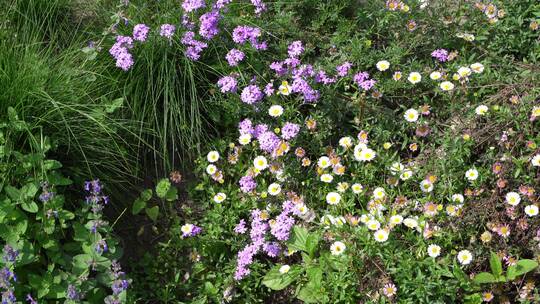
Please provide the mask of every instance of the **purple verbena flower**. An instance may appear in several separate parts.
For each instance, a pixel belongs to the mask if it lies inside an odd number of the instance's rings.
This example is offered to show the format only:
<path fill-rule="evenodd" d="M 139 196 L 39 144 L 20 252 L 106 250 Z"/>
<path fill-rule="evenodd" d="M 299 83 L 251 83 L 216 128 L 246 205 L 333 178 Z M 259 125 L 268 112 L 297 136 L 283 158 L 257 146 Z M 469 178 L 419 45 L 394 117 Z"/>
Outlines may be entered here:
<path fill-rule="evenodd" d="M 240 188 L 242 192 L 247 193 L 253 191 L 256 187 L 257 185 L 252 176 L 243 176 L 239 181 Z"/>
<path fill-rule="evenodd" d="M 261 13 L 267 10 L 266 4 L 261 0 L 251 0 L 251 2 L 255 7 L 255 14 L 259 16 Z"/>
<path fill-rule="evenodd" d="M 300 129 L 300 125 L 288 122 L 286 123 L 285 123 L 281 130 L 281 136 L 283 139 L 288 140 L 292 139 L 298 135 Z"/>
<path fill-rule="evenodd" d="M 264 132 L 258 136 L 259 147 L 264 151 L 268 153 L 272 153 L 278 146 L 280 142 L 280 140 L 278 136 L 274 133 L 270 131 L 265 131 L 267 132 Z"/>
<path fill-rule="evenodd" d="M 257 85 L 249 85 L 243 89 L 241 95 L 241 99 L 244 103 L 249 104 L 254 104 L 260 101 L 264 97 L 263 94 Z"/>
<path fill-rule="evenodd" d="M 236 92 L 237 88 L 237 81 L 235 77 L 231 76 L 224 76 L 218 80 L 217 84 L 220 89 L 221 93 L 231 93 Z"/>
<path fill-rule="evenodd" d="M 188 13 L 199 9 L 205 7 L 205 5 L 206 5 L 204 0 L 184 0 L 182 4 L 182 7 L 185 12 L 189 12 Z"/>
<path fill-rule="evenodd" d="M 344 62 L 344 63 L 336 67 L 337 75 L 340 77 L 344 77 L 348 74 L 350 69 L 351 69 L 352 65 L 350 62 Z"/>
<path fill-rule="evenodd" d="M 239 234 L 243 234 L 247 232 L 246 223 L 244 219 L 241 219 L 239 223 L 235 226 L 234 231 L 235 233 Z"/>
<path fill-rule="evenodd" d="M 238 126 L 239 132 L 241 135 L 248 134 L 252 134 L 254 130 L 252 126 L 252 124 L 251 120 L 246 118 L 240 122 Z"/>
<path fill-rule="evenodd" d="M 241 51 L 237 49 L 231 49 L 226 55 L 225 57 L 228 62 L 229 65 L 232 66 L 237 66 L 239 62 L 240 62 L 245 58 L 245 54 Z"/>
<path fill-rule="evenodd" d="M 162 24 L 160 28 L 160 36 L 164 37 L 168 39 L 171 39 L 175 32 L 176 28 L 174 25 L 170 24 Z"/>
<path fill-rule="evenodd" d="M 304 51 L 304 48 L 301 41 L 293 41 L 288 47 L 288 53 L 291 59 L 292 58 L 296 58 L 300 56 Z"/>
<path fill-rule="evenodd" d="M 203 38 L 207 39 L 211 39 L 216 35 L 217 35 L 219 31 L 218 27 L 218 23 L 221 17 L 220 13 L 217 11 L 212 11 L 202 15 L 199 19 L 200 23 L 199 33 Z"/>
<path fill-rule="evenodd" d="M 437 49 L 431 53 L 431 56 L 436 59 L 440 62 L 444 62 L 448 61 L 448 56 L 449 54 L 447 50 L 443 49 Z"/>
<path fill-rule="evenodd" d="M 146 41 L 147 37 L 148 34 L 150 29 L 147 25 L 143 24 L 138 24 L 134 26 L 133 31 L 133 39 L 138 41 L 142 42 Z"/>

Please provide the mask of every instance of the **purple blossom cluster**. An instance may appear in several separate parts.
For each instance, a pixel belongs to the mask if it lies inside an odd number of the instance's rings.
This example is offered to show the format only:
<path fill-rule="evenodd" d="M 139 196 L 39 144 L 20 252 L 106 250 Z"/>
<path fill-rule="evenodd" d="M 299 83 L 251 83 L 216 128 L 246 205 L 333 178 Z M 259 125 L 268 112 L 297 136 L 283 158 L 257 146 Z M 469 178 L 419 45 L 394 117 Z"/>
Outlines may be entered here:
<path fill-rule="evenodd" d="M 246 223 L 247 222 L 243 219 L 241 219 L 239 223 L 235 226 L 234 231 L 235 233 L 239 234 L 243 234 L 247 232 Z"/>
<path fill-rule="evenodd" d="M 265 3 L 261 0 L 251 0 L 251 2 L 255 7 L 255 14 L 258 16 L 260 16 L 263 12 L 267 10 L 267 7 Z"/>
<path fill-rule="evenodd" d="M 182 237 L 184 238 L 189 237 L 193 237 L 199 235 L 201 232 L 202 234 L 202 228 L 198 226 L 191 224 L 192 226 L 191 230 L 187 232 L 183 232 Z"/>
<path fill-rule="evenodd" d="M 241 95 L 241 99 L 244 103 L 249 104 L 254 104 L 260 101 L 261 101 L 264 96 L 260 89 L 257 85 L 249 85 L 243 89 Z"/>
<path fill-rule="evenodd" d="M 129 70 L 134 63 L 132 55 L 129 53 L 128 49 L 131 49 L 133 46 L 133 40 L 131 37 L 123 36 L 116 36 L 116 41 L 113 45 L 109 50 L 109 52 L 116 61 L 116 66 L 120 68 L 125 71 Z"/>
<path fill-rule="evenodd" d="M 16 303 L 16 298 L 14 292 L 14 287 L 12 281 L 16 282 L 17 279 L 15 274 L 7 265 L 0 270 L 0 288 L 2 291 L 2 304 L 6 303 L 7 304 Z"/>
<path fill-rule="evenodd" d="M 267 131 L 265 132 L 264 132 L 258 136 L 258 140 L 260 149 L 270 154 L 274 152 L 274 151 L 279 145 L 281 141 L 277 135 L 273 132 L 271 131 Z"/>
<path fill-rule="evenodd" d="M 337 75 L 340 77 L 344 77 L 348 75 L 349 71 L 352 67 L 352 64 L 349 62 L 345 62 L 342 64 L 337 66 L 336 69 Z"/>
<path fill-rule="evenodd" d="M 334 83 L 338 80 L 337 79 L 336 77 L 330 77 L 325 73 L 327 72 L 320 70 L 315 76 L 314 81 L 317 83 L 322 83 L 326 85 Z"/>
<path fill-rule="evenodd" d="M 268 224 L 266 220 L 262 219 L 260 210 L 257 209 L 252 211 L 251 218 L 251 228 L 250 233 L 251 243 L 245 247 L 245 248 L 238 252 L 237 259 L 237 267 L 234 276 L 235 280 L 240 280 L 249 275 L 250 271 L 248 267 L 253 261 L 253 257 L 260 251 L 263 246 L 265 242 L 265 235 L 268 228 Z"/>
<path fill-rule="evenodd" d="M 304 52 L 304 48 L 301 41 L 293 41 L 288 47 L 288 53 L 291 59 L 292 58 L 297 58 Z"/>
<path fill-rule="evenodd" d="M 226 55 L 225 57 L 231 67 L 233 66 L 237 66 L 239 62 L 240 62 L 245 58 L 245 54 L 241 51 L 237 49 L 231 49 Z"/>
<path fill-rule="evenodd" d="M 150 28 L 147 25 L 143 24 L 138 24 L 134 26 L 133 31 L 133 39 L 138 41 L 142 42 L 146 41 Z"/>
<path fill-rule="evenodd" d="M 185 12 L 189 13 L 205 7 L 206 5 L 204 0 L 184 0 L 182 4 L 182 7 Z"/>
<path fill-rule="evenodd" d="M 283 204 L 283 209 L 281 213 L 276 217 L 275 222 L 271 227 L 270 233 L 278 240 L 283 241 L 288 240 L 291 229 L 295 223 L 295 219 L 292 217 L 293 203 L 290 201 L 285 201 Z"/>
<path fill-rule="evenodd" d="M 248 134 L 252 135 L 254 131 L 253 125 L 251 120 L 246 118 L 239 122 L 238 128 L 239 130 L 240 135 L 243 135 Z"/>
<path fill-rule="evenodd" d="M 201 52 L 208 46 L 206 42 L 199 41 L 195 39 L 195 33 L 191 31 L 187 31 L 182 38 L 181 41 L 185 46 L 187 46 L 185 53 L 186 57 L 190 59 L 195 61 L 199 59 L 201 55 Z"/>
<path fill-rule="evenodd" d="M 121 293 L 127 290 L 129 286 L 129 281 L 125 277 L 125 272 L 122 271 L 120 264 L 116 261 L 112 261 L 111 266 L 111 275 L 113 279 L 111 285 L 111 289 L 113 294 L 106 297 L 104 301 L 105 304 L 118 304 L 122 303 Z"/>
<path fill-rule="evenodd" d="M 448 61 L 449 54 L 447 50 L 445 49 L 436 49 L 438 50 L 434 50 L 431 54 L 432 57 L 436 59 L 440 62 L 444 62 Z"/>
<path fill-rule="evenodd" d="M 91 181 L 85 181 L 84 188 L 88 193 L 86 197 L 86 203 L 91 205 L 93 213 L 96 214 L 100 213 L 102 210 L 104 205 L 107 205 L 109 201 L 109 197 L 102 194 L 102 186 L 99 180 L 95 180 Z"/>
<path fill-rule="evenodd" d="M 42 182 L 41 185 L 42 189 L 42 193 L 40 194 L 39 199 L 42 203 L 46 203 L 52 199 L 54 197 L 55 193 L 51 191 L 50 192 L 49 186 L 47 182 Z"/>
<path fill-rule="evenodd" d="M 248 42 L 257 50 L 267 50 L 267 43 L 264 41 L 260 42 L 259 39 L 262 36 L 261 31 L 259 28 L 247 26 L 238 26 L 233 30 L 232 37 L 234 42 L 238 44 L 242 45 Z"/>
<path fill-rule="evenodd" d="M 176 32 L 176 26 L 171 24 L 162 24 L 160 28 L 160 36 L 164 37 L 168 39 L 172 39 L 172 35 L 173 37 L 175 30 Z"/>
<path fill-rule="evenodd" d="M 284 140 L 288 140 L 292 139 L 296 137 L 300 130 L 300 125 L 288 122 L 284 124 L 284 125 L 281 129 L 281 136 Z"/>
<path fill-rule="evenodd" d="M 233 76 L 225 76 L 219 79 L 217 84 L 220 89 L 221 93 L 232 93 L 236 92 L 237 88 L 237 81 L 235 77 Z"/>
<path fill-rule="evenodd" d="M 246 175 L 248 176 L 243 176 L 239 181 L 240 188 L 242 192 L 247 193 L 252 191 L 256 188 L 257 184 L 253 178 L 252 176 Z"/>
<path fill-rule="evenodd" d="M 204 38 L 208 40 L 212 39 L 215 36 L 219 33 L 218 24 L 221 17 L 219 11 L 216 10 L 205 13 L 199 18 L 200 24 L 199 31 L 199 35 Z"/>
<path fill-rule="evenodd" d="M 376 83 L 376 80 L 372 79 L 370 79 L 370 76 L 368 72 L 360 72 L 356 74 L 355 74 L 353 78 L 354 82 L 356 82 L 359 87 L 366 91 L 370 90 Z"/>

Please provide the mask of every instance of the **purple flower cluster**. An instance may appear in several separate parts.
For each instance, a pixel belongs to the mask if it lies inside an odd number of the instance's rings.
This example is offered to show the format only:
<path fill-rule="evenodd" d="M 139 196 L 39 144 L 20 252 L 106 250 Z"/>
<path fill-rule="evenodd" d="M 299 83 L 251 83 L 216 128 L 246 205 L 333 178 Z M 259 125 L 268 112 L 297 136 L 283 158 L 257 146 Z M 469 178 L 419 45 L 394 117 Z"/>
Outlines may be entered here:
<path fill-rule="evenodd" d="M 336 71 L 338 76 L 340 77 L 344 77 L 348 74 L 350 69 L 352 68 L 352 64 L 349 62 L 344 62 L 344 63 L 336 67 Z"/>
<path fill-rule="evenodd" d="M 138 41 L 142 42 L 146 41 L 150 28 L 144 24 L 138 24 L 134 26 L 133 31 L 133 39 Z"/>
<path fill-rule="evenodd" d="M 368 78 L 370 77 L 370 76 L 368 72 L 360 72 L 356 74 L 355 74 L 353 79 L 358 85 L 360 87 L 365 91 L 369 90 L 375 85 L 376 81 L 376 80 Z"/>
<path fill-rule="evenodd" d="M 188 237 L 193 237 L 201 233 L 202 232 L 202 228 L 198 226 L 191 224 L 192 226 L 191 231 L 187 232 L 183 232 L 182 236 L 183 238 Z"/>
<path fill-rule="evenodd" d="M 261 35 L 261 30 L 258 28 L 247 26 L 238 26 L 233 30 L 232 37 L 234 42 L 241 45 L 249 42 L 255 49 L 260 50 L 267 50 L 267 43 L 263 41 L 259 42 L 258 40 Z"/>
<path fill-rule="evenodd" d="M 251 120 L 246 118 L 247 119 L 241 120 L 238 126 L 239 132 L 241 135 L 250 134 L 250 135 L 253 134 L 254 131 Z"/>
<path fill-rule="evenodd" d="M 116 66 L 120 68 L 125 71 L 129 70 L 134 63 L 132 55 L 129 53 L 128 49 L 131 49 L 133 46 L 133 40 L 131 37 L 123 36 L 117 36 L 116 41 L 113 45 L 109 50 L 109 52 L 116 60 Z"/>
<path fill-rule="evenodd" d="M 219 79 L 217 84 L 220 89 L 221 93 L 231 93 L 236 92 L 237 88 L 237 81 L 235 77 L 233 76 L 225 76 Z"/>
<path fill-rule="evenodd" d="M 240 62 L 245 58 L 245 54 L 241 51 L 237 49 L 231 49 L 226 55 L 225 57 L 228 62 L 229 65 L 232 66 L 237 66 L 239 62 Z"/>
<path fill-rule="evenodd" d="M 129 281 L 125 277 L 125 272 L 122 271 L 120 264 L 116 261 L 112 261 L 111 266 L 111 274 L 113 281 L 111 287 L 113 294 L 105 299 L 105 303 L 110 304 L 117 303 L 121 303 L 121 299 L 120 294 L 128 289 L 129 285 Z"/>
<path fill-rule="evenodd" d="M 226 6 L 232 2 L 232 0 L 217 0 L 213 6 L 214 9 L 222 9 L 226 7 Z"/>
<path fill-rule="evenodd" d="M 15 273 L 11 271 L 9 267 L 5 266 L 0 271 L 0 288 L 2 291 L 2 304 L 10 304 L 16 302 L 16 298 L 14 294 L 14 288 L 11 281 L 16 282 L 17 280 Z"/>
<path fill-rule="evenodd" d="M 261 0 L 251 0 L 251 2 L 255 7 L 255 14 L 258 16 L 263 12 L 267 10 L 266 4 Z"/>
<path fill-rule="evenodd" d="M 300 125 L 288 122 L 286 123 L 285 123 L 281 130 L 281 137 L 286 140 L 289 140 L 294 138 L 295 137 L 296 137 L 300 130 Z"/>
<path fill-rule="evenodd" d="M 86 203 L 92 205 L 92 210 L 94 214 L 98 214 L 103 209 L 103 205 L 107 205 L 109 201 L 109 197 L 101 194 L 102 188 L 101 184 L 99 180 L 95 180 L 91 181 L 86 181 L 84 185 L 84 189 L 89 193 L 86 197 Z"/>
<path fill-rule="evenodd" d="M 297 58 L 304 52 L 304 48 L 301 41 L 293 41 L 288 47 L 288 53 L 291 59 L 292 58 Z"/>
<path fill-rule="evenodd" d="M 41 185 L 42 189 L 42 193 L 40 194 L 39 199 L 42 203 L 45 203 L 49 201 L 54 197 L 55 193 L 49 190 L 48 184 L 47 182 L 43 182 Z"/>
<path fill-rule="evenodd" d="M 182 4 L 182 7 L 184 11 L 188 13 L 205 7 L 206 5 L 204 0 L 184 0 Z"/>
<path fill-rule="evenodd" d="M 242 192 L 247 193 L 252 191 L 256 188 L 257 184 L 253 178 L 252 176 L 246 175 L 248 176 L 243 176 L 239 181 L 240 188 Z"/>
<path fill-rule="evenodd" d="M 306 102 L 313 102 L 317 101 L 320 96 L 319 92 L 311 87 L 307 81 L 305 79 L 301 78 L 296 78 L 293 82 L 291 86 L 292 92 L 296 93 L 300 93 L 303 94 L 304 100 Z"/>
<path fill-rule="evenodd" d="M 275 222 L 271 227 L 271 234 L 277 239 L 281 241 L 286 241 L 289 237 L 290 231 L 295 222 L 294 218 L 292 217 L 292 213 L 294 206 L 291 201 L 285 201 L 283 204 L 282 212 L 276 217 Z"/>
<path fill-rule="evenodd" d="M 262 219 L 260 210 L 257 209 L 252 211 L 251 217 L 252 221 L 251 224 L 251 229 L 250 233 L 251 243 L 245 247 L 245 248 L 238 252 L 237 259 L 237 267 L 234 276 L 234 280 L 240 280 L 249 275 L 250 271 L 248 267 L 253 261 L 253 257 L 260 251 L 264 244 L 264 237 L 268 228 L 268 223 Z"/>
<path fill-rule="evenodd" d="M 218 24 L 221 17 L 219 11 L 213 11 L 203 14 L 199 19 L 200 23 L 199 34 L 202 37 L 208 40 L 212 39 L 215 36 L 219 33 Z"/>
<path fill-rule="evenodd" d="M 244 219 L 241 219 L 239 223 L 235 226 L 234 231 L 235 233 L 239 234 L 243 234 L 247 232 L 246 223 Z"/>
<path fill-rule="evenodd" d="M 326 85 L 334 83 L 337 81 L 336 77 L 329 77 L 326 73 L 326 72 L 321 70 L 316 74 L 314 80 L 316 81 L 314 82 L 321 83 L 326 84 Z"/>
<path fill-rule="evenodd" d="M 257 85 L 249 85 L 242 90 L 241 96 L 241 100 L 245 103 L 250 104 L 254 104 L 260 101 L 264 96 L 263 94 Z"/>
<path fill-rule="evenodd" d="M 174 25 L 170 24 L 162 24 L 160 28 L 160 36 L 164 37 L 168 39 L 171 39 L 175 32 L 176 28 Z"/>
<path fill-rule="evenodd" d="M 7 244 L 4 246 L 3 253 L 4 253 L 3 258 L 4 262 L 9 263 L 14 263 L 16 260 L 19 254 L 18 250 L 16 250 L 11 246 Z"/>
<path fill-rule="evenodd" d="M 195 37 L 195 33 L 191 31 L 187 31 L 182 38 L 181 41 L 187 48 L 185 52 L 186 57 L 187 57 L 192 60 L 198 60 L 200 57 L 200 53 L 208 46 L 206 42 L 199 41 L 194 38 Z"/>
<path fill-rule="evenodd" d="M 75 286 L 71 284 L 69 284 L 66 293 L 66 297 L 68 300 L 77 301 L 81 299 L 81 295 L 80 294 L 77 290 Z"/>
<path fill-rule="evenodd" d="M 432 57 L 436 59 L 440 62 L 444 62 L 448 61 L 448 58 L 449 54 L 447 50 L 443 49 L 436 49 L 438 50 L 434 50 L 431 54 Z"/>
<path fill-rule="evenodd" d="M 273 95 L 275 91 L 273 83 L 269 83 L 265 86 L 264 91 L 264 92 L 266 96 L 270 96 Z"/>
<path fill-rule="evenodd" d="M 264 132 L 258 136 L 258 140 L 260 149 L 270 154 L 274 152 L 274 151 L 279 145 L 281 141 L 280 140 L 278 136 L 274 133 L 270 131 L 265 131 L 267 132 Z"/>

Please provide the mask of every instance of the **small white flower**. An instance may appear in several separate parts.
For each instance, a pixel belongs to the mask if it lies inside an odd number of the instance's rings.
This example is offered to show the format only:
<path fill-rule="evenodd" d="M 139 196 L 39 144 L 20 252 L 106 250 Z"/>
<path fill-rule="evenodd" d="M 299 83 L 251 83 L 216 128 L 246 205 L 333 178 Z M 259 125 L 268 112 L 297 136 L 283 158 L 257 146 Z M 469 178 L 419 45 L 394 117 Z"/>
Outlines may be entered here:
<path fill-rule="evenodd" d="M 406 218 L 403 222 L 403 224 L 409 228 L 413 229 L 417 227 L 418 227 L 418 221 L 416 219 L 412 218 Z"/>
<path fill-rule="evenodd" d="M 474 181 L 478 178 L 479 174 L 477 170 L 473 168 L 467 170 L 465 174 L 466 178 L 470 181 Z"/>
<path fill-rule="evenodd" d="M 444 81 L 440 83 L 440 86 L 441 90 L 445 91 L 449 91 L 453 90 L 455 86 L 454 85 L 452 82 L 448 81 Z"/>
<path fill-rule="evenodd" d="M 413 173 L 413 171 L 408 169 L 404 171 L 403 171 L 401 175 L 400 174 L 400 179 L 404 181 L 410 179 L 412 177 Z"/>
<path fill-rule="evenodd" d="M 192 224 L 186 224 L 181 227 L 181 231 L 185 234 L 190 234 L 192 231 L 194 227 L 194 225 Z"/>
<path fill-rule="evenodd" d="M 301 203 L 297 204 L 295 208 L 296 208 L 296 209 L 300 215 L 305 215 L 309 210 L 305 204 L 304 203 Z"/>
<path fill-rule="evenodd" d="M 355 146 L 355 156 L 356 160 L 364 162 L 373 160 L 376 156 L 376 152 L 373 150 L 369 148 L 365 148 L 361 150 L 358 151 Z"/>
<path fill-rule="evenodd" d="M 290 268 L 290 266 L 288 265 L 284 265 L 279 268 L 279 272 L 282 274 L 285 274 L 289 272 Z"/>
<path fill-rule="evenodd" d="M 475 63 L 470 66 L 470 67 L 474 73 L 482 73 L 484 70 L 484 65 L 480 63 Z"/>
<path fill-rule="evenodd" d="M 281 191 L 281 187 L 280 185 L 276 183 L 271 183 L 268 188 L 268 192 L 269 194 L 274 196 L 278 195 Z"/>
<path fill-rule="evenodd" d="M 470 251 L 466 250 L 463 250 L 459 252 L 457 257 L 459 262 L 463 265 L 467 265 L 470 264 L 473 258 L 472 254 Z"/>
<path fill-rule="evenodd" d="M 282 115 L 283 113 L 283 107 L 279 105 L 273 105 L 269 108 L 268 113 L 271 117 L 278 117 Z"/>
<path fill-rule="evenodd" d="M 253 163 L 255 168 L 262 171 L 268 167 L 268 162 L 266 158 L 267 157 L 262 156 L 258 156 L 254 159 Z"/>
<path fill-rule="evenodd" d="M 222 192 L 218 193 L 214 196 L 213 200 L 217 203 L 222 203 L 227 197 L 225 193 L 220 193 Z"/>
<path fill-rule="evenodd" d="M 207 158 L 208 162 L 213 163 L 218 161 L 219 159 L 219 153 L 216 151 L 210 151 L 207 156 Z"/>
<path fill-rule="evenodd" d="M 466 77 L 470 76 L 471 74 L 472 73 L 470 68 L 468 67 L 460 67 L 457 72 L 459 76 L 463 78 Z"/>
<path fill-rule="evenodd" d="M 428 193 L 432 191 L 434 187 L 432 183 L 428 180 L 424 180 L 420 183 L 420 187 L 422 191 Z"/>
<path fill-rule="evenodd" d="M 427 251 L 429 256 L 435 258 L 439 256 L 441 252 L 441 247 L 435 244 L 431 244 L 430 246 L 429 244 Z"/>
<path fill-rule="evenodd" d="M 325 156 L 321 156 L 318 161 L 318 166 L 323 169 L 324 169 L 330 166 L 331 165 L 330 160 L 328 157 Z"/>
<path fill-rule="evenodd" d="M 532 166 L 536 167 L 540 167 L 540 154 L 536 154 L 536 155 L 532 157 L 531 162 Z"/>
<path fill-rule="evenodd" d="M 331 183 L 333 180 L 333 176 L 330 174 L 322 174 L 320 178 L 321 181 L 325 183 Z"/>
<path fill-rule="evenodd" d="M 418 119 L 419 118 L 419 114 L 417 110 L 413 109 L 409 109 L 404 113 L 404 117 L 407 122 L 416 122 Z"/>
<path fill-rule="evenodd" d="M 249 134 L 242 134 L 239 138 L 238 140 L 241 145 L 246 145 L 250 143 L 252 138 L 253 137 Z"/>
<path fill-rule="evenodd" d="M 335 192 L 331 192 L 326 195 L 326 199 L 327 203 L 331 205 L 335 205 L 339 204 L 340 200 L 341 200 L 341 196 L 339 193 Z"/>
<path fill-rule="evenodd" d="M 538 215 L 539 211 L 539 209 L 537 205 L 527 205 L 524 210 L 526 214 L 530 217 L 532 217 Z"/>
<path fill-rule="evenodd" d="M 337 241 L 333 243 L 330 248 L 331 254 L 337 256 L 342 254 L 346 249 L 346 248 L 345 244 L 339 241 Z"/>
<path fill-rule="evenodd" d="M 451 198 L 452 200 L 452 202 L 463 203 L 464 201 L 464 196 L 461 194 L 453 194 Z"/>
<path fill-rule="evenodd" d="M 521 199 L 520 195 L 516 192 L 511 192 L 507 193 L 505 198 L 507 203 L 512 206 L 516 206 L 520 203 Z"/>
<path fill-rule="evenodd" d="M 379 229 L 381 230 L 377 230 L 374 234 L 374 237 L 377 242 L 385 242 L 388 238 L 389 234 L 388 233 L 385 229 Z"/>
<path fill-rule="evenodd" d="M 216 173 L 217 171 L 217 167 L 215 165 L 211 164 L 209 164 L 206 168 L 206 170 L 207 174 L 212 175 Z"/>
<path fill-rule="evenodd" d="M 383 71 L 387 70 L 390 66 L 390 63 L 388 61 L 384 60 L 377 62 L 376 66 L 379 71 Z"/>
<path fill-rule="evenodd" d="M 291 91 L 291 87 L 288 83 L 287 81 L 283 81 L 281 85 L 279 86 L 278 90 L 281 95 L 287 96 L 289 95 Z"/>
<path fill-rule="evenodd" d="M 347 136 L 348 137 L 342 137 L 339 141 L 339 145 L 344 148 L 348 148 L 352 146 L 352 138 Z"/>
<path fill-rule="evenodd" d="M 393 215 L 395 216 L 391 216 L 389 220 L 392 226 L 393 225 L 398 225 L 402 223 L 403 221 L 403 216 L 399 215 Z"/>
<path fill-rule="evenodd" d="M 408 81 L 412 83 L 413 84 L 419 83 L 421 81 L 422 77 L 420 73 L 416 72 L 411 72 L 408 77 Z"/>
<path fill-rule="evenodd" d="M 381 187 L 378 187 L 373 190 L 373 197 L 376 199 L 380 200 L 384 198 L 386 196 L 385 189 Z"/>
<path fill-rule="evenodd" d="M 370 219 L 366 224 L 367 228 L 370 230 L 374 231 L 379 229 L 380 227 L 380 222 L 374 219 Z"/>
<path fill-rule="evenodd" d="M 362 192 L 363 191 L 363 187 L 362 185 L 358 183 L 355 183 L 351 186 L 353 193 L 358 194 Z"/>
<path fill-rule="evenodd" d="M 442 76 L 441 72 L 437 71 L 435 71 L 430 74 L 430 78 L 433 80 L 439 80 Z"/>
<path fill-rule="evenodd" d="M 399 162 L 395 162 L 391 165 L 390 170 L 393 174 L 394 174 L 402 172 L 405 168 L 405 166 Z"/>
<path fill-rule="evenodd" d="M 477 115 L 482 116 L 486 114 L 488 112 L 489 108 L 485 105 L 478 105 L 480 106 L 476 107 L 475 112 Z"/>

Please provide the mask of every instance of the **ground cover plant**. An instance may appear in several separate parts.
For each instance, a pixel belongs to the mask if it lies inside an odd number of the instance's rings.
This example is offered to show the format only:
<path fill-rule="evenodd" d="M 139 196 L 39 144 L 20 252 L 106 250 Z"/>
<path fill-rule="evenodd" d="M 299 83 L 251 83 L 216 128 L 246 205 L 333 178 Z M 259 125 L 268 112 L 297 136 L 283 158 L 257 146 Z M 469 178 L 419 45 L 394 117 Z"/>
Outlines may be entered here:
<path fill-rule="evenodd" d="M 31 2 L 30 8 L 57 9 L 79 16 L 77 35 L 65 30 L 66 18 L 51 13 L 31 19 L 44 22 L 34 35 L 10 38 L 28 58 L 60 72 L 69 67 L 69 74 L 37 73 L 33 65 L 21 66 L 8 43 L 3 46 L 2 72 L 4 90 L 0 130 L 0 222 L 4 247 L 1 278 L 2 302 L 169 303 L 540 303 L 540 200 L 540 70 L 539 1 L 396 1 L 227 1 L 95 1 L 82 7 L 78 1 Z M 21 33 L 33 33 L 22 21 L 34 11 L 19 1 L 12 1 L 1 36 L 22 26 Z M 77 152 L 65 152 L 64 129 L 79 144 Z M 91 161 L 76 159 L 94 143 Z M 55 88 L 64 83 L 74 100 Z M 69 116 L 55 122 L 50 113 Z M 48 110 L 60 101 L 65 110 Z M 42 79 L 41 87 L 27 79 Z M 77 126 L 76 116 L 86 118 Z"/>

